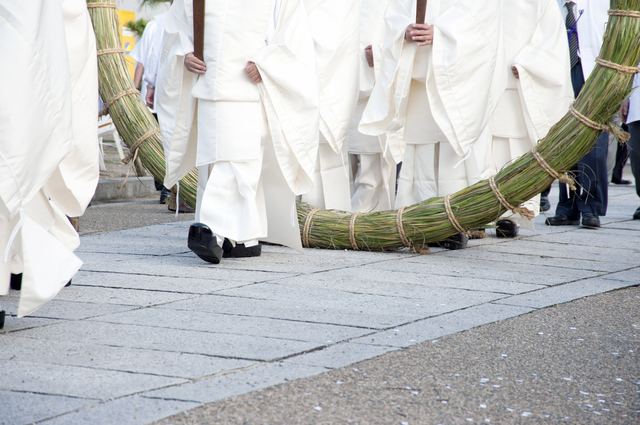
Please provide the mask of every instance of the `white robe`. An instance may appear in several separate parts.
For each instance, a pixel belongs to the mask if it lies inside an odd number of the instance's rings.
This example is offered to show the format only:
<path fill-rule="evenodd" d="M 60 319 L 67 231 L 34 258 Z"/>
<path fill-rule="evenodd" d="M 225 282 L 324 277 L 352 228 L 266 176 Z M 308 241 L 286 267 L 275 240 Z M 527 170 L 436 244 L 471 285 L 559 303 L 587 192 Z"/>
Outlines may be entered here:
<path fill-rule="evenodd" d="M 129 56 L 137 62 L 143 65 L 145 74 L 149 56 L 157 28 L 157 22 L 153 20 L 148 22 L 142 35 L 131 52 Z M 146 96 L 147 86 L 146 82 L 144 80 L 144 72 L 140 91 L 141 98 L 144 100 Z"/>
<path fill-rule="evenodd" d="M 303 0 L 309 15 L 309 20 L 314 41 L 320 94 L 320 143 L 316 168 L 313 175 L 314 188 L 302 196 L 302 200 L 320 209 L 351 210 L 347 138 L 351 122 L 358 98 L 358 54 L 359 44 L 358 33 L 359 1 L 329 0 Z"/>
<path fill-rule="evenodd" d="M 508 70 L 507 86 L 499 102 L 491 121 L 491 131 L 493 136 L 491 174 L 495 174 L 507 165 L 532 149 L 548 132 L 550 128 L 564 116 L 573 100 L 573 91 L 571 83 L 569 53 L 566 42 L 567 36 L 564 23 L 554 0 L 528 0 L 519 2 L 505 2 L 502 16 L 506 66 Z M 539 212 L 539 195 L 524 204 L 537 216 Z M 517 215 L 512 219 L 522 226 L 533 231 L 533 223 Z M 519 77 L 517 80 L 511 71 L 511 65 L 518 69 Z M 512 216 L 508 211 L 504 217 Z"/>
<path fill-rule="evenodd" d="M 22 273 L 22 287 L 18 310 L 19 317 L 32 313 L 54 297 L 83 264 L 73 253 L 79 244 L 79 237 L 65 215 L 80 216 L 92 198 L 99 176 L 97 132 L 98 96 L 97 65 L 95 38 L 85 2 L 81 0 L 3 1 L 4 12 L 0 20 L 0 55 L 13 65 L 0 67 L 0 181 L 6 182 L 0 186 L 0 261 L 7 260 L 0 263 L 0 295 L 8 293 L 10 273 Z"/>
<path fill-rule="evenodd" d="M 172 187 L 196 165 L 207 168 L 200 179 L 225 168 L 234 175 L 236 184 L 223 187 L 212 176 L 205 185 L 198 215 L 218 235 L 240 242 L 257 238 L 301 249 L 294 197 L 311 189 L 318 147 L 318 93 L 308 88 L 318 86 L 312 38 L 306 12 L 300 0 L 252 0 L 240 7 L 232 0 L 209 1 L 206 5 L 204 57 L 208 72 L 201 76 L 188 72 L 184 65 L 184 56 L 193 51 L 192 2 L 188 0 L 176 0 L 170 10 L 165 26 L 165 39 L 158 77 L 157 108 L 167 164 L 165 186 Z M 243 70 L 248 60 L 254 62 L 260 71 L 263 82 L 254 85 Z M 243 223 L 243 213 L 251 210 L 252 223 Z M 262 221 L 266 209 L 268 230 L 266 237 Z M 199 105 L 206 103 L 206 115 L 202 116 Z M 236 37 L 236 30 L 244 27 L 243 37 Z M 260 190 L 264 190 L 265 206 L 261 201 Z M 254 163 L 250 170 L 240 163 Z M 210 222 L 206 217 L 222 217 Z M 213 204 L 213 199 L 220 199 L 221 203 Z"/>
<path fill-rule="evenodd" d="M 360 69 L 360 90 L 358 103 L 351 125 L 348 138 L 349 152 L 351 156 L 353 179 L 353 185 L 351 202 L 352 210 L 361 212 L 387 210 L 392 209 L 395 201 L 395 177 L 396 171 L 395 162 L 390 154 L 384 151 L 386 136 L 372 136 L 363 134 L 358 131 L 358 126 L 375 82 L 375 72 L 377 68 L 369 66 L 365 53 L 365 48 L 371 44 L 375 64 L 381 60 L 381 51 L 385 33 L 385 25 L 384 16 L 388 3 L 375 0 L 362 0 L 360 11 L 360 49 L 358 53 Z"/>
<path fill-rule="evenodd" d="M 432 0 L 427 3 L 426 22 L 434 26 L 433 46 L 419 47 L 413 42 L 406 42 L 404 36 L 406 27 L 415 20 L 416 0 L 396 0 L 390 4 L 386 14 L 387 29 L 377 81 L 359 127 L 362 133 L 374 135 L 387 134 L 387 146 L 397 163 L 404 160 L 400 177 L 396 206 L 408 205 L 433 196 L 442 196 L 460 189 L 485 177 L 483 173 L 488 167 L 488 157 L 473 156 L 462 165 L 472 148 L 479 152 L 489 152 L 490 135 L 487 125 L 506 83 L 506 72 L 503 66 L 501 29 L 500 25 L 501 1 L 478 2 L 470 0 L 451 2 Z"/>

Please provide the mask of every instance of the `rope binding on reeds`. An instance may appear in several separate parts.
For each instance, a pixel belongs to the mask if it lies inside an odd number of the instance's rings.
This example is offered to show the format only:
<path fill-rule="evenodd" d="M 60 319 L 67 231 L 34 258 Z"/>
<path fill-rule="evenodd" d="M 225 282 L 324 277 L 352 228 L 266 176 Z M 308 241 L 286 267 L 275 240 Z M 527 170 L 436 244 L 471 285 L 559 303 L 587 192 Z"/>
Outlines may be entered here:
<path fill-rule="evenodd" d="M 534 157 L 544 171 L 551 176 L 554 180 L 556 179 L 565 184 L 573 191 L 577 190 L 576 184 L 573 178 L 566 174 L 561 174 L 555 171 L 544 159 L 538 151 L 534 148 L 531 152 Z"/>
<path fill-rule="evenodd" d="M 630 139 L 630 135 L 626 132 L 617 126 L 613 124 L 609 125 L 600 124 L 590 119 L 575 109 L 573 105 L 571 105 L 569 110 L 572 115 L 580 122 L 584 125 L 594 130 L 601 131 L 605 131 L 613 134 L 616 138 L 621 144 L 626 143 Z"/>
<path fill-rule="evenodd" d="M 612 9 L 608 11 L 608 16 L 629 17 L 640 18 L 640 11 L 626 10 L 618 10 Z"/>
<path fill-rule="evenodd" d="M 453 212 L 450 203 L 451 194 L 444 196 L 444 204 L 447 215 L 449 221 L 452 225 L 458 232 L 463 234 L 470 235 L 469 231 L 463 228 L 457 220 Z"/>
<path fill-rule="evenodd" d="M 140 146 L 155 135 L 161 132 L 159 128 L 155 128 L 148 131 L 137 139 L 135 143 L 131 146 L 129 155 L 122 160 L 125 164 L 129 164 L 131 162 L 136 160 Z"/>
<path fill-rule="evenodd" d="M 355 231 L 355 224 L 357 216 L 361 213 L 357 212 L 354 212 L 351 217 L 350 221 L 349 230 L 349 238 L 351 246 L 351 247 L 354 251 L 358 251 L 359 249 L 356 238 Z"/>
<path fill-rule="evenodd" d="M 304 247 L 309 248 L 310 246 L 309 239 L 309 235 L 313 217 L 317 212 L 322 211 L 319 209 L 315 208 L 310 211 L 305 220 L 303 231 L 303 235 L 302 239 L 303 245 Z"/>
<path fill-rule="evenodd" d="M 93 3 L 87 3 L 87 8 L 108 8 L 117 9 L 117 7 L 115 3 L 97 2 Z"/>
<path fill-rule="evenodd" d="M 512 206 L 507 200 L 501 193 L 495 181 L 494 176 L 492 176 L 487 180 L 490 186 L 492 191 L 503 207 L 513 212 L 513 214 L 518 214 L 524 218 L 530 220 L 534 220 L 535 216 L 534 212 L 525 207 L 520 206 L 516 207 Z"/>

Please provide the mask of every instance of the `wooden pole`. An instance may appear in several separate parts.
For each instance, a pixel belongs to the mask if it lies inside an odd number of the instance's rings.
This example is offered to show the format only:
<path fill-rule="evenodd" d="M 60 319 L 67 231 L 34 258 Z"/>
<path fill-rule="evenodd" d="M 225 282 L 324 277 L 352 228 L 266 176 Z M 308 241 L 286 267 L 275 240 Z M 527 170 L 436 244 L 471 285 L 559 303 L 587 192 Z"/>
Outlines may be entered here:
<path fill-rule="evenodd" d="M 199 59 L 204 61 L 203 53 L 204 47 L 205 16 L 205 0 L 193 0 L 193 16 L 194 38 L 194 55 Z"/>
<path fill-rule="evenodd" d="M 417 0 L 416 17 L 416 23 L 419 24 L 424 24 L 425 22 L 426 10 L 427 4 L 427 0 Z"/>

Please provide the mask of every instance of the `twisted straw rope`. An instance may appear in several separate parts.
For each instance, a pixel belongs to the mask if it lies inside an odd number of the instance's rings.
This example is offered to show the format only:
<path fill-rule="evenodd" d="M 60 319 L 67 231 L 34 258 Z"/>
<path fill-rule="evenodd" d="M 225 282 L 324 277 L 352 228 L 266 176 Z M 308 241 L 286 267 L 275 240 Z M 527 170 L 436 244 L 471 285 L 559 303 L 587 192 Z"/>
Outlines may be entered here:
<path fill-rule="evenodd" d="M 359 249 L 355 235 L 355 223 L 357 216 L 361 213 L 357 212 L 354 212 L 351 217 L 350 221 L 349 230 L 349 238 L 351 246 L 351 247 L 354 251 L 358 251 Z"/>
<path fill-rule="evenodd" d="M 160 128 L 156 128 L 150 130 L 144 134 L 131 146 L 129 155 L 125 158 L 122 161 L 126 164 L 130 163 L 131 161 L 135 161 L 139 147 L 145 142 L 153 136 L 160 133 Z"/>
<path fill-rule="evenodd" d="M 613 16 L 630 17 L 640 18 L 640 11 L 624 10 L 609 10 L 608 13 L 609 16 Z"/>
<path fill-rule="evenodd" d="M 106 49 L 100 50 L 97 52 L 97 56 L 100 56 L 108 54 L 124 54 L 125 52 L 125 50 L 121 48 L 113 48 L 111 49 Z"/>
<path fill-rule="evenodd" d="M 496 197 L 500 202 L 507 210 L 511 210 L 515 214 L 519 214 L 523 217 L 527 219 L 532 220 L 535 216 L 534 212 L 524 207 L 515 207 L 511 205 L 501 193 L 495 181 L 494 176 L 491 176 L 488 180 L 490 186 L 493 192 Z"/>
<path fill-rule="evenodd" d="M 539 164 L 543 169 L 548 174 L 553 178 L 558 180 L 568 185 L 571 190 L 576 190 L 575 182 L 572 178 L 565 174 L 560 174 L 555 171 L 544 159 L 537 150 L 534 148 L 531 152 Z"/>
<path fill-rule="evenodd" d="M 124 97 L 128 95 L 140 95 L 139 91 L 135 89 L 129 89 L 121 92 L 106 103 L 103 109 L 104 111 L 108 111 L 108 110 L 115 102 Z"/>
<path fill-rule="evenodd" d="M 607 61 L 598 57 L 596 59 L 596 63 L 602 66 L 612 69 L 616 70 L 623 73 L 633 74 L 640 73 L 640 68 L 621 65 L 613 62 Z"/>
<path fill-rule="evenodd" d="M 617 139 L 621 143 L 625 143 L 630 139 L 630 135 L 626 132 L 614 125 L 604 125 L 593 121 L 575 109 L 572 104 L 570 107 L 571 114 L 580 122 L 586 126 L 592 129 L 600 131 L 606 131 L 612 133 Z"/>
<path fill-rule="evenodd" d="M 115 9 L 117 8 L 116 4 L 112 3 L 100 2 L 96 2 L 94 3 L 87 3 L 87 8 L 111 8 Z"/>
<path fill-rule="evenodd" d="M 309 248 L 310 247 L 309 242 L 309 234 L 313 216 L 318 212 L 321 210 L 316 208 L 312 209 L 306 218 L 303 230 L 303 235 L 302 239 L 303 245 L 304 247 Z"/>
<path fill-rule="evenodd" d="M 411 247 L 411 243 L 406 234 L 404 230 L 403 224 L 402 221 L 403 214 L 406 207 L 402 207 L 398 209 L 396 216 L 396 227 L 397 225 L 399 235 L 402 242 L 405 247 Z"/>
<path fill-rule="evenodd" d="M 449 220 L 453 226 L 459 233 L 468 234 L 468 231 L 463 228 L 459 223 L 455 217 L 455 216 L 451 208 L 450 201 L 451 195 L 446 195 L 444 199 L 444 204 L 447 215 Z"/>

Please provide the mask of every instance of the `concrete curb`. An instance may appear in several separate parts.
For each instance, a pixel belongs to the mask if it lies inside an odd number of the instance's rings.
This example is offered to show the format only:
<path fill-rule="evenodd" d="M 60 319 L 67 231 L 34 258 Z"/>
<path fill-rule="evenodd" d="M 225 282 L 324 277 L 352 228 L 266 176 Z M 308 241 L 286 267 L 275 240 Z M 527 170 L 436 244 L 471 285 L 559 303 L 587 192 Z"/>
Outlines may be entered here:
<path fill-rule="evenodd" d="M 115 179 L 105 179 L 99 181 L 95 194 L 92 201 L 110 201 L 153 196 L 158 193 L 155 188 L 154 177 L 131 177 L 125 182 L 125 178 Z"/>

